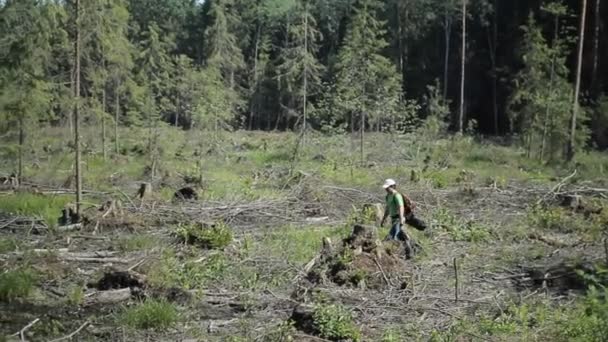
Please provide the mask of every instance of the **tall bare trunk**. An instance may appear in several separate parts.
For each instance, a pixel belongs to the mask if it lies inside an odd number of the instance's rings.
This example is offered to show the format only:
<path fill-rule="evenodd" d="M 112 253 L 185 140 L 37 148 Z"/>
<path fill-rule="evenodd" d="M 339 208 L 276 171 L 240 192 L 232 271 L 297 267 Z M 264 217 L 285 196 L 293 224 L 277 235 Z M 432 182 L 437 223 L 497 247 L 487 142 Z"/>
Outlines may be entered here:
<path fill-rule="evenodd" d="M 600 14 L 601 4 L 601 0 L 596 0 L 595 3 L 594 34 L 593 59 L 592 78 L 591 87 L 595 91 L 599 88 L 597 82 L 597 77 L 599 61 L 599 48 L 600 26 L 601 21 Z"/>
<path fill-rule="evenodd" d="M 106 95 L 105 84 L 102 90 L 102 115 L 101 119 L 102 129 L 102 152 L 104 162 L 107 158 L 106 139 Z"/>
<path fill-rule="evenodd" d="M 118 127 L 119 123 L 120 105 L 120 95 L 118 90 L 118 86 L 116 87 L 115 96 L 115 113 L 114 128 L 115 150 L 116 155 L 118 155 L 120 146 L 119 145 L 119 140 Z"/>
<path fill-rule="evenodd" d="M 19 152 L 18 163 L 18 180 L 21 182 L 23 178 L 23 153 L 25 136 L 24 129 L 24 120 L 23 115 L 19 115 L 19 147 L 18 154 Z"/>
<path fill-rule="evenodd" d="M 254 77 L 254 91 L 252 95 L 252 99 L 250 109 L 249 130 L 252 130 L 254 125 L 254 120 L 256 115 L 257 103 L 259 90 L 258 67 L 259 52 L 260 36 L 260 24 L 258 23 L 256 30 L 255 46 L 254 53 L 254 65 L 253 69 Z"/>
<path fill-rule="evenodd" d="M 462 45 L 461 68 L 461 78 L 460 101 L 460 106 L 458 128 L 459 132 L 462 133 L 464 125 L 464 105 L 465 83 L 465 76 L 466 42 L 466 23 L 467 9 L 466 11 L 467 0 L 462 0 Z"/>
<path fill-rule="evenodd" d="M 75 154 L 75 167 L 76 189 L 76 212 L 79 216 L 81 211 L 82 191 L 81 158 L 80 133 L 80 124 L 79 120 L 80 108 L 80 56 L 81 52 L 80 41 L 81 32 L 80 27 L 80 0 L 75 0 L 76 12 L 76 17 L 75 24 L 76 28 L 75 49 L 75 82 L 74 93 L 75 97 L 74 120 L 74 132 Z"/>
<path fill-rule="evenodd" d="M 579 100 L 581 79 L 582 63 L 584 43 L 585 24 L 587 5 L 587 0 L 582 0 L 582 10 L 580 18 L 579 38 L 578 45 L 578 58 L 577 65 L 576 82 L 574 92 L 574 99 L 572 112 L 569 143 L 567 149 L 567 160 L 570 161 L 574 158 L 575 152 L 575 140 L 577 121 L 577 116 L 579 109 Z"/>
<path fill-rule="evenodd" d="M 492 33 L 488 32 L 488 39 L 490 51 L 490 56 L 492 72 L 492 94 L 493 112 L 494 134 L 497 135 L 499 134 L 498 116 L 498 103 L 497 80 L 498 76 L 496 54 L 497 54 L 498 34 L 497 22 L 498 20 L 498 1 L 494 0 L 494 4 L 492 24 Z"/>
<path fill-rule="evenodd" d="M 365 111 L 361 112 L 360 125 L 360 156 L 361 164 L 363 167 L 364 159 L 364 140 L 365 122 Z"/>
<path fill-rule="evenodd" d="M 302 145 L 305 146 L 306 144 L 307 116 L 307 96 L 308 70 L 308 66 L 305 62 L 304 66 L 303 85 L 303 115 L 302 138 Z M 305 14 L 304 19 L 304 27 L 305 31 L 304 38 L 304 53 L 307 54 L 308 52 L 308 2 L 306 2 Z"/>
<path fill-rule="evenodd" d="M 445 44 L 444 59 L 443 82 L 443 99 L 447 100 L 448 93 L 449 69 L 449 55 L 450 51 L 451 37 L 452 19 L 450 15 L 449 11 L 446 6 L 444 17 L 444 26 Z"/>
<path fill-rule="evenodd" d="M 543 124 L 543 130 L 539 158 L 541 162 L 544 161 L 544 157 L 545 153 L 547 136 L 548 135 L 550 112 L 550 108 L 549 101 L 545 101 L 547 102 L 545 109 Z M 553 92 L 553 86 L 555 74 L 555 66 L 557 54 L 553 51 L 552 51 L 553 55 L 551 65 L 550 77 L 549 90 L 549 99 Z M 554 23 L 554 38 L 552 44 L 552 50 L 558 42 L 559 36 L 559 16 L 555 14 Z"/>

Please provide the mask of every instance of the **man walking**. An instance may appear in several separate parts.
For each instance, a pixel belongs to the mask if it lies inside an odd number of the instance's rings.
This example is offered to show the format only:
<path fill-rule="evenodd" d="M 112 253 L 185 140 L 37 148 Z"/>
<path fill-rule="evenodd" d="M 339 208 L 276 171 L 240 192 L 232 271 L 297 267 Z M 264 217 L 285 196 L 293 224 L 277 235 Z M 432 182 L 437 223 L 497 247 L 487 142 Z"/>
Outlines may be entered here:
<path fill-rule="evenodd" d="M 387 240 L 404 240 L 406 247 L 406 257 L 411 257 L 412 249 L 410 239 L 405 230 L 404 226 L 406 223 L 419 230 L 426 230 L 426 224 L 421 220 L 415 217 L 413 212 L 414 206 L 413 202 L 406 196 L 400 193 L 397 189 L 397 184 L 395 180 L 391 179 L 388 179 L 384 182 L 383 187 L 387 193 L 386 198 L 386 206 L 384 215 L 381 224 L 383 227 L 386 218 L 390 216 L 391 220 L 391 228 Z"/>

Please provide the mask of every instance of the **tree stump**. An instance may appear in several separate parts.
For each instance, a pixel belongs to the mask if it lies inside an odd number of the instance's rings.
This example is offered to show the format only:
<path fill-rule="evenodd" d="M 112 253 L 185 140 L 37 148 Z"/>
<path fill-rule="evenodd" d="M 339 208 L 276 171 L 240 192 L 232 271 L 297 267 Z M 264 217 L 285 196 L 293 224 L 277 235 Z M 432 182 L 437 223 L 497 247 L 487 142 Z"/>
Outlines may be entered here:
<path fill-rule="evenodd" d="M 140 186 L 140 188 L 137 193 L 139 198 L 142 200 L 143 200 L 150 197 L 152 193 L 152 184 L 150 183 L 142 183 Z"/>

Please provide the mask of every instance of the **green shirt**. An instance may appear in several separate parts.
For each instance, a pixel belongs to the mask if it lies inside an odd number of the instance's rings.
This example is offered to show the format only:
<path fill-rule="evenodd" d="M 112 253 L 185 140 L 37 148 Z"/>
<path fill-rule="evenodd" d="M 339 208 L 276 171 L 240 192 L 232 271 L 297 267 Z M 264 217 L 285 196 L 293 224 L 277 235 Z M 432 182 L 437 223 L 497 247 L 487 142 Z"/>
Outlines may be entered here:
<path fill-rule="evenodd" d="M 393 194 L 388 194 L 386 197 L 386 205 L 388 209 L 389 213 L 389 216 L 392 218 L 398 216 L 399 216 L 399 208 L 400 206 L 404 206 L 404 200 L 401 194 L 400 193 L 397 193 Z"/>

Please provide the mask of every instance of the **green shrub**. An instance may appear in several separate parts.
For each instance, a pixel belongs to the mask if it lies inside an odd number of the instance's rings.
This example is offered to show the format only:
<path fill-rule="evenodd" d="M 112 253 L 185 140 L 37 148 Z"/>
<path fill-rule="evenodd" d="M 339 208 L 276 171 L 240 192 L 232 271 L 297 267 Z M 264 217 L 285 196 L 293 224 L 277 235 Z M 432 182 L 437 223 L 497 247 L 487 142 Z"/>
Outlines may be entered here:
<path fill-rule="evenodd" d="M 159 330 L 168 328 L 174 325 L 179 318 L 179 313 L 174 305 L 164 300 L 157 300 L 149 299 L 133 307 L 126 309 L 119 317 L 119 323 L 137 329 L 155 329 Z"/>
<path fill-rule="evenodd" d="M 25 298 L 30 295 L 35 286 L 36 278 L 33 272 L 27 269 L 19 269 L 21 270 L 7 271 L 1 274 L 0 275 L 0 301 L 11 302 L 16 299 Z"/>
<path fill-rule="evenodd" d="M 440 208 L 433 215 L 439 226 L 443 227 L 447 231 L 454 241 L 481 242 L 487 241 L 491 236 L 490 231 L 485 227 L 471 221 L 464 221 L 458 218 L 448 210 L 444 208 Z"/>
<path fill-rule="evenodd" d="M 565 223 L 566 217 L 564 210 L 560 208 L 546 208 L 539 206 L 534 206 L 528 213 L 528 218 L 531 224 L 536 227 L 544 229 L 553 230 L 561 230 Z"/>
<path fill-rule="evenodd" d="M 166 250 L 159 261 L 153 265 L 147 273 L 150 284 L 162 287 L 179 287 L 187 289 L 191 289 L 204 287 L 210 280 L 220 280 L 228 273 L 232 271 L 225 256 L 221 254 L 210 255 L 202 260 L 182 260 L 178 258 L 173 250 Z"/>
<path fill-rule="evenodd" d="M 361 341 L 361 334 L 354 321 L 353 322 L 352 314 L 346 309 L 337 305 L 325 305 L 321 304 L 316 306 L 313 313 L 314 326 L 321 337 L 329 339 L 350 339 L 353 341 Z"/>
<path fill-rule="evenodd" d="M 120 238 L 117 243 L 117 248 L 124 252 L 128 252 L 149 249 L 157 246 L 158 242 L 156 238 L 152 236 L 148 235 L 133 235 L 135 236 L 124 237 Z"/>
<path fill-rule="evenodd" d="M 231 229 L 223 223 L 219 223 L 207 228 L 203 225 L 180 225 L 176 231 L 176 233 L 180 240 L 188 244 L 198 244 L 204 248 L 213 249 L 221 249 L 229 245 L 233 238 Z"/>
<path fill-rule="evenodd" d="M 26 193 L 15 193 L 17 194 L 6 196 L 0 196 L 0 210 L 9 213 L 27 216 L 33 216 L 43 219 L 49 227 L 55 227 L 61 214 L 61 210 L 74 198 L 66 196 L 47 196 L 38 194 Z"/>
<path fill-rule="evenodd" d="M 0 238 L 0 254 L 9 253 L 7 252 L 12 252 L 18 249 L 18 243 L 16 239 L 12 238 Z"/>

